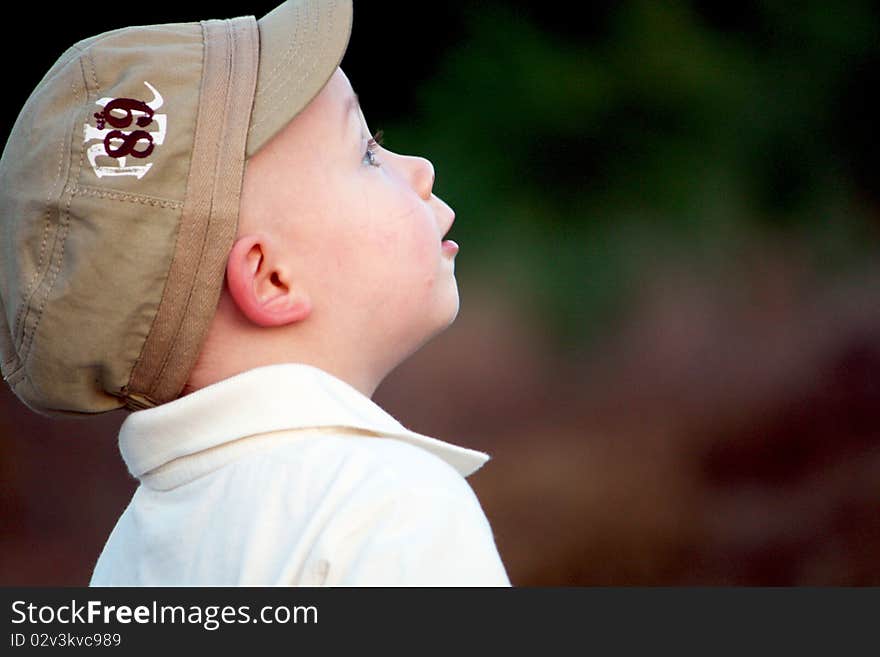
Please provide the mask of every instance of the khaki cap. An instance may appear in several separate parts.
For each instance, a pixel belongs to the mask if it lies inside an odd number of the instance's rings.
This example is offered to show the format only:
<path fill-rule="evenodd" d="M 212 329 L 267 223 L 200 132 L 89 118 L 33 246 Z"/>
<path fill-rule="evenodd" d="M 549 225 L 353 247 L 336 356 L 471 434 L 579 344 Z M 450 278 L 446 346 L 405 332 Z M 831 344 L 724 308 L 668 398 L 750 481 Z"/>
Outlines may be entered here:
<path fill-rule="evenodd" d="M 0 363 L 4 380 L 27 407 L 49 417 L 80 417 L 125 407 L 134 411 L 177 399 L 197 358 L 220 298 L 227 258 L 237 232 L 239 201 L 245 162 L 310 102 L 335 72 L 347 48 L 352 24 L 352 0 L 288 0 L 258 21 L 253 17 L 121 28 L 82 40 L 64 52 L 28 98 L 7 140 L 0 163 Z"/>

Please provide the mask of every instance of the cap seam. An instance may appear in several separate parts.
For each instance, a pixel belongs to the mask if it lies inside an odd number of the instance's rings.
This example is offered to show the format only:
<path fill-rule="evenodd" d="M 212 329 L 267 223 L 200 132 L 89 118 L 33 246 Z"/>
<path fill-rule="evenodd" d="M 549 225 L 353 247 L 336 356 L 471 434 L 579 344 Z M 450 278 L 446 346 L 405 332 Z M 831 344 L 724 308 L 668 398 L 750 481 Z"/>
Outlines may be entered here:
<path fill-rule="evenodd" d="M 195 129 L 195 139 L 186 196 L 174 248 L 174 253 L 160 302 L 143 346 L 122 393 L 125 397 L 135 393 L 146 395 L 157 405 L 175 399 L 181 389 L 202 345 L 221 290 L 225 261 L 234 239 L 244 162 L 246 128 L 245 102 L 252 103 L 257 71 L 257 22 L 251 15 L 237 19 L 201 21 L 203 54 L 202 75 Z M 247 47 L 237 48 L 240 40 Z"/>
<path fill-rule="evenodd" d="M 3 380 L 6 381 L 17 372 L 20 366 L 17 348 L 11 335 L 9 329 L 9 325 L 6 312 L 6 304 L 1 293 L 0 296 L 0 341 L 0 346 L 9 348 L 9 355 L 0 362 L 0 370 L 3 374 Z"/>
<path fill-rule="evenodd" d="M 308 32 L 302 29 L 305 21 L 300 20 L 300 7 L 296 6 L 295 22 L 296 30 L 293 36 L 293 41 L 289 47 L 282 61 L 283 65 L 288 65 L 302 49 L 301 44 Z M 269 103 L 271 108 L 275 106 L 271 102 L 272 97 L 285 90 L 285 86 L 280 83 L 285 80 L 279 75 L 275 75 L 268 79 L 263 87 L 258 85 L 258 90 L 255 98 L 264 98 Z M 254 122 L 249 126 L 248 131 L 249 136 L 259 125 L 260 127 L 271 114 L 265 114 L 262 120 Z"/>
<path fill-rule="evenodd" d="M 310 77 L 317 67 L 320 59 L 319 57 L 312 58 L 310 67 L 302 73 L 296 83 L 287 85 L 287 91 L 283 97 L 277 99 L 266 106 L 266 111 L 263 115 L 268 117 L 272 114 L 272 110 L 282 105 L 289 99 L 291 95 L 299 91 L 301 83 L 305 80 Z M 311 47 L 319 37 L 318 30 L 314 29 L 311 34 L 312 40 L 308 43 Z M 336 25 L 336 13 L 333 11 L 330 34 L 332 34 Z M 256 128 L 257 125 L 262 125 L 262 122 L 252 124 L 249 132 Z M 323 85 L 319 87 L 319 91 L 326 85 L 327 81 L 326 79 Z M 336 8 L 336 2 L 334 2 L 332 7 Z"/>
<path fill-rule="evenodd" d="M 284 100 L 289 98 L 291 94 L 299 91 L 300 83 L 316 68 L 319 57 L 315 56 L 311 60 L 311 66 L 304 75 L 301 75 L 295 84 L 290 85 L 290 78 L 286 79 L 286 84 L 274 84 L 278 81 L 285 81 L 279 76 L 269 82 L 259 95 L 263 97 L 270 108 L 276 107 Z M 303 38 L 296 41 L 294 50 L 285 62 L 289 64 L 298 52 L 314 50 L 313 46 L 318 37 L 318 28 L 321 24 L 319 12 L 316 8 L 312 16 L 312 22 L 311 29 L 303 31 Z M 264 115 L 264 120 L 253 124 L 249 131 L 264 123 L 265 119 L 272 115 L 270 111 Z M 284 97 L 277 101 L 271 100 L 281 92 L 286 92 Z M 300 32 L 300 26 L 306 22 L 297 19 L 297 36 Z M 308 41 L 305 47 L 301 47 L 307 37 Z"/>
<path fill-rule="evenodd" d="M 74 195 L 83 196 L 95 196 L 109 200 L 136 203 L 172 209 L 182 209 L 183 202 L 161 197 L 139 194 L 135 194 L 113 190 L 99 188 L 86 185 L 80 185 L 71 183 L 67 187 Z"/>
<path fill-rule="evenodd" d="M 302 21 L 299 20 L 300 8 L 298 5 L 295 9 L 295 31 L 293 36 L 293 40 L 281 61 L 285 66 L 294 59 L 297 53 L 301 50 L 300 46 L 305 34 L 302 29 Z M 265 98 L 269 99 L 285 87 L 277 82 L 284 80 L 280 75 L 273 75 L 267 79 L 265 85 L 258 85 L 257 93 L 255 95 L 255 102 L 257 98 Z M 264 119 L 259 121 L 253 122 L 249 125 L 248 130 L 249 135 L 258 125 L 262 125 L 265 121 L 265 116 Z"/>
<path fill-rule="evenodd" d="M 210 225 L 220 219 L 214 214 L 215 194 L 218 177 L 218 172 L 222 159 L 222 153 L 220 145 L 225 142 L 225 138 L 229 128 L 229 118 L 231 111 L 232 95 L 230 85 L 235 59 L 235 49 L 236 45 L 234 28 L 230 21 L 223 21 L 224 28 L 223 32 L 226 43 L 225 54 L 226 64 L 225 79 L 222 88 L 225 93 L 219 143 L 213 151 L 214 159 L 212 177 L 212 186 L 210 198 L 210 207 L 205 228 L 206 233 L 210 233 Z M 149 389 L 149 395 L 153 395 L 164 375 L 172 354 L 172 349 L 167 349 L 161 361 L 157 372 Z M 200 249 L 195 270 L 195 279 L 199 280 L 199 275 L 204 269 L 206 244 L 203 238 L 200 245 Z M 186 315 L 192 305 L 194 288 L 190 287 L 187 292 L 182 316 Z M 172 343 L 176 342 L 183 327 L 182 319 L 176 327 L 172 339 Z M 199 130 L 198 119 L 195 130 Z"/>
<path fill-rule="evenodd" d="M 24 327 L 25 333 L 22 339 L 21 354 L 22 367 L 26 366 L 28 362 L 35 335 L 39 327 L 46 304 L 56 281 L 63 261 L 67 237 L 70 224 L 70 207 L 73 197 L 72 193 L 68 198 L 62 220 L 56 234 L 61 233 L 60 237 L 61 245 L 60 252 L 54 263 L 50 267 L 51 279 L 44 287 L 43 298 L 31 331 L 27 333 L 27 326 Z M 85 103 L 88 103 L 89 96 L 85 72 L 81 57 L 79 61 L 85 95 Z M 76 170 L 75 179 L 79 178 L 85 151 L 80 147 L 80 156 Z M 72 84 L 75 100 L 76 98 L 76 85 Z M 67 180 L 71 179 L 70 172 Z"/>
<path fill-rule="evenodd" d="M 13 352 L 13 356 L 8 359 L 3 361 L 2 364 L 3 368 L 5 368 L 16 361 L 18 358 L 17 353 Z M 9 376 L 10 376 L 15 373 L 13 372 L 15 371 L 11 372 Z"/>
<path fill-rule="evenodd" d="M 37 266 L 30 280 L 13 324 L 11 335 L 15 345 L 15 336 L 21 332 L 21 343 L 23 343 L 25 330 L 22 325 L 28 313 L 28 308 L 48 269 L 43 267 L 44 259 L 46 255 L 45 249 L 52 226 L 51 217 L 53 208 L 51 202 L 53 193 L 61 180 L 61 172 L 65 154 L 69 151 L 64 148 L 64 144 L 72 139 L 73 128 L 74 122 L 63 135 L 58 146 L 59 157 L 54 180 L 46 199 L 46 208 L 41 246 Z M 73 86 L 74 100 L 76 97 L 76 88 Z M 64 193 L 62 186 L 62 198 Z"/>
<path fill-rule="evenodd" d="M 300 11 L 301 5 L 295 5 L 294 8 L 295 13 L 294 22 L 296 29 L 294 33 L 293 38 L 284 53 L 279 59 L 275 66 L 266 76 L 266 89 L 270 88 L 275 80 L 279 77 L 278 74 L 284 66 L 290 59 L 292 52 L 298 49 L 298 41 L 297 37 L 300 33 L 301 22 L 298 20 Z M 262 91 L 255 94 L 258 96 L 262 95 Z"/>
<path fill-rule="evenodd" d="M 23 367 L 19 361 L 19 365 L 9 373 L 3 375 L 3 380 L 10 384 L 9 385 L 14 387 L 16 382 L 12 381 L 13 377 L 15 377 L 22 371 Z M 4 367 L 19 360 L 16 354 L 16 356 L 5 364 L 4 362 Z"/>
<path fill-rule="evenodd" d="M 92 79 L 94 83 L 95 87 L 95 97 L 100 99 L 100 86 L 97 79 L 96 70 L 96 65 L 93 56 L 93 49 L 91 48 L 87 51 L 83 53 L 88 59 L 92 75 Z"/>
<path fill-rule="evenodd" d="M 142 342 L 140 351 L 131 368 L 128 379 L 119 392 L 120 397 L 127 398 L 132 391 L 132 383 L 145 357 L 148 345 L 162 307 L 169 290 L 169 284 L 174 264 L 174 258 L 177 253 L 182 231 L 181 223 L 184 218 L 181 216 L 177 223 L 173 245 L 162 291 L 157 305 L 157 309 L 153 316 L 145 338 Z M 201 64 L 202 76 L 200 81 L 194 135 L 198 134 L 199 111 L 198 107 L 203 101 L 205 81 L 204 76 L 208 51 L 207 36 L 204 21 L 200 21 L 199 26 L 202 36 L 201 42 L 202 46 L 202 60 Z M 150 383 L 147 390 L 137 390 L 140 394 L 149 396 L 156 384 L 155 377 Z M 190 169 L 193 163 L 190 158 Z M 192 151 L 189 157 L 192 158 Z"/>

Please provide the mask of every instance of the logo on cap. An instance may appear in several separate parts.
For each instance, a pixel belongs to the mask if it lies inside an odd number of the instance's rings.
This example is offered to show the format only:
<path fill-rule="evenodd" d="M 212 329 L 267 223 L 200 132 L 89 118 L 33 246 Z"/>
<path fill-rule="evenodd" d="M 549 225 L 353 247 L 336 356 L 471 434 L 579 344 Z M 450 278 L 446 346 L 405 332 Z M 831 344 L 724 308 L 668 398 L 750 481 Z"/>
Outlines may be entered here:
<path fill-rule="evenodd" d="M 93 170 L 99 179 L 105 176 L 134 176 L 140 179 L 149 171 L 154 163 L 128 164 L 128 159 L 141 160 L 149 158 L 157 145 L 163 144 L 167 127 L 167 115 L 155 113 L 165 102 L 161 95 L 148 81 L 143 82 L 153 94 L 151 102 L 130 98 L 101 98 L 95 103 L 103 109 L 93 115 L 97 125 L 84 124 L 84 143 L 99 141 L 88 148 L 87 155 Z M 107 164 L 107 158 L 115 160 L 115 164 Z"/>

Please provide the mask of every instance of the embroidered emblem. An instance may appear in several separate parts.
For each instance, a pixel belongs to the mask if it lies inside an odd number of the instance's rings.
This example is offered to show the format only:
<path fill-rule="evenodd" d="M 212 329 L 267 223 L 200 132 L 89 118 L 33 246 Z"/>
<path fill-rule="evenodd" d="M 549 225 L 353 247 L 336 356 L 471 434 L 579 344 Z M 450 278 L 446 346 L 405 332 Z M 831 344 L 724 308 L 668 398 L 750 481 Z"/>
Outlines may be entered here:
<path fill-rule="evenodd" d="M 151 102 L 130 98 L 102 98 L 95 102 L 102 109 L 93 115 L 96 125 L 84 124 L 84 143 L 98 141 L 88 147 L 87 156 L 95 175 L 99 178 L 106 176 L 134 176 L 140 179 L 153 167 L 152 161 L 141 164 L 128 163 L 128 159 L 141 160 L 149 158 L 156 146 L 163 144 L 167 128 L 167 115 L 156 113 L 164 104 L 163 96 L 146 80 L 144 85 L 154 94 Z M 116 161 L 114 165 L 106 162 L 108 158 Z"/>

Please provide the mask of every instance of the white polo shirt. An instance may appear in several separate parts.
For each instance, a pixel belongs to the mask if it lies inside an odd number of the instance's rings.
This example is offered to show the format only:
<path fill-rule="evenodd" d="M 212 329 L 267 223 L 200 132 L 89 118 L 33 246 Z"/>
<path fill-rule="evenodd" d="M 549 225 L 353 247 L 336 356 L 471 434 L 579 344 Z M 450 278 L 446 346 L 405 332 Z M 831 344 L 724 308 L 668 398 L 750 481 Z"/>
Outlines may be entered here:
<path fill-rule="evenodd" d="M 131 413 L 121 425 L 118 444 L 127 467 L 140 484 L 109 537 L 94 569 L 90 586 L 315 585 L 342 586 L 505 586 L 511 585 L 482 506 L 465 478 L 482 466 L 490 456 L 411 431 L 353 386 L 314 366 L 286 362 L 252 369 L 160 406 Z"/>

